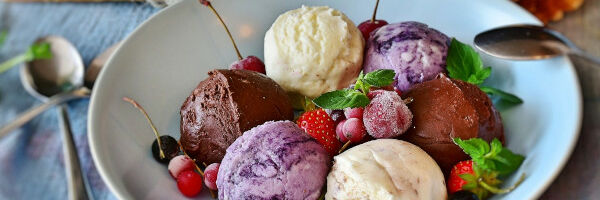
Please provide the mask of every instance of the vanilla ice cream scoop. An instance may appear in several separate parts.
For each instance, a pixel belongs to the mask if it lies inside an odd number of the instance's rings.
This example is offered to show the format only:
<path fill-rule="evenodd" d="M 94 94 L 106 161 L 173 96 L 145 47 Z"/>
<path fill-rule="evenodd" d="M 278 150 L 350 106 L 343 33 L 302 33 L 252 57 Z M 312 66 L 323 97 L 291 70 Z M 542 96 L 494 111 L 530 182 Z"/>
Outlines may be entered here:
<path fill-rule="evenodd" d="M 444 177 L 440 169 L 436 163 L 428 154 L 418 147 L 408 142 L 394 139 L 378 139 L 353 147 L 335 157 L 333 167 L 327 178 L 327 192 L 325 196 L 326 200 L 367 199 L 379 199 L 383 200 L 410 199 L 435 200 L 446 199 L 447 195 Z"/>
<path fill-rule="evenodd" d="M 350 19 L 341 12 L 326 6 L 318 7 L 301 6 L 303 7 L 289 11 L 279 16 L 266 33 L 264 44 L 264 51 L 266 70 L 266 74 L 280 85 L 289 93 L 314 98 L 323 93 L 347 87 L 355 81 L 362 67 L 364 43 L 361 33 Z"/>

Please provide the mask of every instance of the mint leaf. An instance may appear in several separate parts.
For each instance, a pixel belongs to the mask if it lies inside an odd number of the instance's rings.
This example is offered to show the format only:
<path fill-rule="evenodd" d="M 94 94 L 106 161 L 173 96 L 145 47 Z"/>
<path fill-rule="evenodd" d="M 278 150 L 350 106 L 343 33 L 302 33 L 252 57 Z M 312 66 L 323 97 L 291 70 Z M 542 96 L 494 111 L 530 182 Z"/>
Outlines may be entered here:
<path fill-rule="evenodd" d="M 26 58 L 27 56 L 27 61 L 31 61 L 37 59 L 47 59 L 52 58 L 52 56 L 51 47 L 49 43 L 38 43 L 40 44 L 35 44 L 29 47 L 29 48 L 25 53 Z"/>
<path fill-rule="evenodd" d="M 490 147 L 488 143 L 485 141 L 479 138 L 474 138 L 467 140 L 463 140 L 457 137 L 453 139 L 455 144 L 462 148 L 465 153 L 472 157 L 474 161 L 478 158 L 482 157 L 490 151 Z"/>
<path fill-rule="evenodd" d="M 495 168 L 494 170 L 498 172 L 500 176 L 501 175 L 508 175 L 517 170 L 524 160 L 524 156 L 517 154 L 515 154 L 506 148 L 502 148 L 502 149 L 496 156 L 492 157 L 492 162 L 494 162 Z"/>
<path fill-rule="evenodd" d="M 508 103 L 513 104 L 522 104 L 523 102 L 524 101 L 520 98 L 514 95 L 495 88 L 483 86 L 479 86 L 481 90 L 489 95 L 496 96 L 500 97 L 500 99 Z"/>
<path fill-rule="evenodd" d="M 483 69 L 483 65 L 481 60 L 479 56 L 475 50 L 468 45 L 461 42 L 453 38 L 451 42 L 446 60 L 447 69 L 451 78 L 457 79 L 469 82 L 469 77 L 474 74 Z"/>
<path fill-rule="evenodd" d="M 378 87 L 382 87 L 387 86 L 393 83 L 395 75 L 395 74 L 394 70 L 385 69 L 381 69 L 379 70 L 373 71 L 364 75 L 364 78 L 362 78 L 362 82 L 366 83 L 370 85 Z"/>
<path fill-rule="evenodd" d="M 320 96 L 313 100 L 313 103 L 322 108 L 329 109 L 341 109 L 350 107 L 352 108 L 359 107 L 363 107 L 369 104 L 370 101 L 368 97 L 364 94 L 355 90 L 347 89 L 339 90 L 326 93 Z"/>
<path fill-rule="evenodd" d="M 521 155 L 515 154 L 501 145 L 503 144 L 497 139 L 495 137 L 489 145 L 485 140 L 478 138 L 472 138 L 468 140 L 463 140 L 459 138 L 453 138 L 454 142 L 463 149 L 463 151 L 471 157 L 474 163 L 474 169 L 479 169 L 499 174 L 500 175 L 507 175 L 518 169 L 525 158 Z"/>

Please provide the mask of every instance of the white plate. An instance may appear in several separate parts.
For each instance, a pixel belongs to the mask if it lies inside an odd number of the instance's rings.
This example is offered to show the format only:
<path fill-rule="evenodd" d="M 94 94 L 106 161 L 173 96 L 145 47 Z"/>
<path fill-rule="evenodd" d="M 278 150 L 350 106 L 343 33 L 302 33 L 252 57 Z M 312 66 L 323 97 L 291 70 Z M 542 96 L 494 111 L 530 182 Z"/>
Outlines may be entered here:
<path fill-rule="evenodd" d="M 100 75 L 91 102 L 89 117 L 89 140 L 93 157 L 103 178 L 111 190 L 121 199 L 175 199 L 184 198 L 177 190 L 176 183 L 168 174 L 166 166 L 158 164 L 151 156 L 150 147 L 155 137 L 141 114 L 130 105 L 122 101 L 120 97 L 127 96 L 136 99 L 145 107 L 161 132 L 179 138 L 179 107 L 199 81 L 203 80 L 210 69 L 227 66 L 237 58 L 223 29 L 209 9 L 192 0 L 186 0 L 158 13 L 135 30 L 116 52 Z M 485 63 L 493 67 L 492 77 L 487 84 L 512 92 L 524 99 L 525 103 L 516 107 L 502 110 L 508 146 L 516 152 L 526 155 L 526 159 L 518 172 L 507 180 L 510 184 L 521 172 L 527 175 L 526 180 L 513 192 L 495 198 L 516 199 L 532 199 L 538 197 L 553 180 L 568 158 L 578 137 L 582 112 L 581 96 L 577 78 L 572 65 L 566 57 L 540 61 L 518 62 L 503 61 L 484 57 Z M 519 23 L 540 24 L 535 18 L 507 0 L 468 1 L 464 0 L 442 1 L 437 0 L 397 1 L 388 0 L 381 3 L 377 17 L 392 22 L 412 20 L 420 21 L 462 41 L 470 43 L 478 32 L 498 26 Z M 213 3 L 230 27 L 244 55 L 263 57 L 263 35 L 278 15 L 285 11 L 305 5 L 327 5 L 345 12 L 355 23 L 369 19 L 374 1 L 356 0 L 316 0 L 294 1 L 268 0 L 220 0 Z M 204 188 L 203 198 L 208 198 L 208 194 Z"/>

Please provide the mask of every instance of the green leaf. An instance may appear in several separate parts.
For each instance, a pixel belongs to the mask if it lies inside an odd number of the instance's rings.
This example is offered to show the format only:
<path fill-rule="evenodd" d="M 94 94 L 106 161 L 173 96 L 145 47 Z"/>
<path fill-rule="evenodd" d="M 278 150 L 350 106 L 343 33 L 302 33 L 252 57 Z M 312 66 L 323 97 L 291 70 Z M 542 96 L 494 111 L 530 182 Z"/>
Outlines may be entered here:
<path fill-rule="evenodd" d="M 497 171 L 500 175 L 508 175 L 517 170 L 524 160 L 524 156 L 517 154 L 515 154 L 506 148 L 502 148 L 502 149 L 496 156 L 492 157 L 492 160 L 495 164 L 495 169 L 493 170 Z"/>
<path fill-rule="evenodd" d="M 459 174 L 458 176 L 465 181 L 470 182 L 475 182 L 477 181 L 477 177 L 474 175 L 469 173 L 465 173 L 463 174 Z"/>
<path fill-rule="evenodd" d="M 479 138 L 472 138 L 468 140 L 463 140 L 457 137 L 453 139 L 456 144 L 463 149 L 464 152 L 473 158 L 474 161 L 482 157 L 490 151 L 490 147 L 488 143 L 484 140 Z"/>
<path fill-rule="evenodd" d="M 8 34 L 8 31 L 6 30 L 4 30 L 0 32 L 0 48 L 4 43 Z"/>
<path fill-rule="evenodd" d="M 341 109 L 350 107 L 352 108 L 359 107 L 363 107 L 369 104 L 370 101 L 368 97 L 364 94 L 355 90 L 347 89 L 343 90 L 339 90 L 326 93 L 320 96 L 313 100 L 313 103 L 322 108 L 329 109 Z"/>
<path fill-rule="evenodd" d="M 30 61 L 38 59 L 48 59 L 52 58 L 52 56 L 51 47 L 49 43 L 43 43 L 35 44 L 31 46 L 30 47 L 25 53 L 25 55 L 27 59 L 27 61 Z"/>
<path fill-rule="evenodd" d="M 378 87 L 382 87 L 387 86 L 393 83 L 395 75 L 395 74 L 394 70 L 382 69 L 381 69 L 366 74 L 362 80 L 362 82 L 366 83 L 370 85 Z"/>
<path fill-rule="evenodd" d="M 468 45 L 461 42 L 453 38 L 451 42 L 446 60 L 447 68 L 450 77 L 458 80 L 468 81 L 470 76 L 477 74 L 478 71 L 482 70 L 483 66 L 482 62 L 479 56 L 475 50 Z"/>
<path fill-rule="evenodd" d="M 523 103 L 523 100 L 516 96 L 507 92 L 494 88 L 490 87 L 482 86 L 479 88 L 484 92 L 490 95 L 500 97 L 501 100 L 514 105 Z"/>
<path fill-rule="evenodd" d="M 497 155 L 503 149 L 502 144 L 497 138 L 494 138 L 490 144 L 491 148 L 490 152 L 485 156 L 488 157 L 493 157 Z"/>

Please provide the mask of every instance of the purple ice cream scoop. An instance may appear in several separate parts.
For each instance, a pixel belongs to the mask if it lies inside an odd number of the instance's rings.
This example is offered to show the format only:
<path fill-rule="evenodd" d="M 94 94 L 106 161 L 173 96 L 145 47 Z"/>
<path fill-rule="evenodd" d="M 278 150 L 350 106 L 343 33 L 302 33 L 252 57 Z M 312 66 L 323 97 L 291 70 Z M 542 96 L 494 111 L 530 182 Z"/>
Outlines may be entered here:
<path fill-rule="evenodd" d="M 225 200 L 250 199 L 316 199 L 320 196 L 320 192 L 325 183 L 331 160 L 324 148 L 308 135 L 294 123 L 290 121 L 271 121 L 247 131 L 228 148 L 218 171 L 217 184 L 219 199 Z"/>
<path fill-rule="evenodd" d="M 450 39 L 444 34 L 434 29 L 430 28 L 425 24 L 417 22 L 410 21 L 386 25 L 374 31 L 367 42 L 366 53 L 363 69 L 365 73 L 381 69 L 393 69 L 396 73 L 394 86 L 403 92 L 408 90 L 412 85 L 433 79 L 438 73 L 446 71 L 446 58 Z"/>

